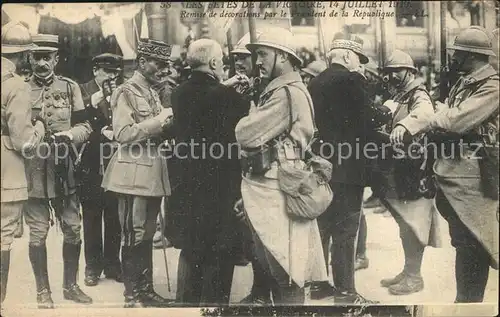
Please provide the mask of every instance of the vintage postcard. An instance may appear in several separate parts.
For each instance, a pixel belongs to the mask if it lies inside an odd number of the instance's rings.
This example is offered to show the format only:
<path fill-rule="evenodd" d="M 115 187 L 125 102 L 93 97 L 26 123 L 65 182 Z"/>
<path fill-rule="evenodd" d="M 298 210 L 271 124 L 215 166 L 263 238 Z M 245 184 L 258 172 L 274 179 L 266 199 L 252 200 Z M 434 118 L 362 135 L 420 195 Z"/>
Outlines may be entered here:
<path fill-rule="evenodd" d="M 498 178 L 499 112 L 499 0 L 465 1 L 286 1 L 3 3 L 2 8 L 1 215 L 1 316 L 281 316 L 494 316 L 498 314 L 499 222 Z"/>

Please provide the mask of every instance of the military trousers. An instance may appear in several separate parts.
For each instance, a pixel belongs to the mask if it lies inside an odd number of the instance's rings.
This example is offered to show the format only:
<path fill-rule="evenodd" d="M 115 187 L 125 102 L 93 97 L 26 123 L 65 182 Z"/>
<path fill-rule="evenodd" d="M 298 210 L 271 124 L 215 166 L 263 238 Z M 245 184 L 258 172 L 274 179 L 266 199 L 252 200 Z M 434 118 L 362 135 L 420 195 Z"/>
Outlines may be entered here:
<path fill-rule="evenodd" d="M 121 228 L 121 245 L 130 247 L 138 245 L 144 241 L 152 241 L 156 230 L 158 213 L 160 213 L 162 197 L 155 197 L 137 196 L 126 194 L 121 194 L 117 193 L 118 205 L 118 211 Z"/>
<path fill-rule="evenodd" d="M 109 191 L 105 192 L 101 191 L 92 199 L 82 199 L 83 228 L 84 234 L 84 248 L 86 264 L 85 273 L 88 277 L 88 275 L 100 276 L 103 271 L 105 275 L 115 275 L 122 270 L 119 258 L 121 235 L 121 231 L 118 213 L 118 202 L 115 193 Z M 103 233 L 103 224 L 104 226 L 104 236 Z"/>
<path fill-rule="evenodd" d="M 23 201 L 4 202 L 1 203 L 1 208 L 0 212 L 1 218 L 1 251 L 6 251 L 10 250 L 12 244 L 14 239 L 14 234 L 18 226 L 18 224 L 21 218 L 23 207 L 26 202 L 25 200 L 21 200 Z"/>
<path fill-rule="evenodd" d="M 30 231 L 29 240 L 29 244 L 33 246 L 39 246 L 44 245 L 50 228 L 51 219 L 50 204 L 54 208 L 56 217 L 60 222 L 61 229 L 64 237 L 64 243 L 76 245 L 81 244 L 81 218 L 79 201 L 76 194 L 72 194 L 62 197 L 57 197 L 52 199 L 38 198 L 29 198 L 23 212 L 26 223 L 29 227 Z"/>

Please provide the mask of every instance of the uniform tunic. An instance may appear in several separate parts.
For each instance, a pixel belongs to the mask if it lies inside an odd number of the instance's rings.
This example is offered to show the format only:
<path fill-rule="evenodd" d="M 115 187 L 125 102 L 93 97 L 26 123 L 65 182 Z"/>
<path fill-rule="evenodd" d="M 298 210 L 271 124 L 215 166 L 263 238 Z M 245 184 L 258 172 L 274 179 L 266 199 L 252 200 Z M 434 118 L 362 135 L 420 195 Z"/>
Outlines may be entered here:
<path fill-rule="evenodd" d="M 473 132 L 483 136 L 483 142 L 491 146 L 498 146 L 498 134 L 499 120 L 498 116 L 499 84 L 498 74 L 489 64 L 471 74 L 460 79 L 453 87 L 450 92 L 447 104 L 448 108 L 442 110 L 432 116 L 422 113 L 411 115 L 399 122 L 408 130 L 411 135 L 436 129 L 462 134 Z M 499 204 L 498 200 L 485 196 L 482 190 L 480 171 L 478 159 L 469 159 L 477 156 L 469 146 L 464 146 L 463 157 L 441 158 L 436 161 L 434 169 L 440 188 L 462 222 L 491 255 L 491 266 L 498 269 L 498 212 Z"/>
<path fill-rule="evenodd" d="M 22 210 L 23 205 L 28 197 L 27 184 L 24 159 L 22 155 L 22 151 L 36 148 L 43 138 L 44 134 L 44 128 L 34 127 L 31 122 L 31 109 L 29 99 L 30 88 L 20 77 L 15 74 L 15 65 L 7 59 L 2 56 L 1 73 L 2 78 L 1 109 L 1 174 L 0 178 L 1 184 L 1 241 L 2 251 L 9 250 Z"/>
<path fill-rule="evenodd" d="M 32 114 L 33 118 L 38 115 L 42 116 L 46 121 L 47 128 L 48 132 L 52 134 L 58 132 L 70 130 L 73 135 L 73 144 L 79 145 L 86 141 L 90 135 L 92 129 L 89 123 L 83 120 L 74 124 L 71 122 L 75 120 L 74 113 L 79 112 L 79 116 L 83 115 L 84 106 L 80 89 L 77 83 L 68 78 L 52 75 L 52 77 L 43 82 L 39 80 L 33 75 L 29 82 L 31 89 L 31 94 Z M 58 193 L 56 189 L 56 166 L 55 157 L 56 153 L 53 149 L 49 152 L 47 146 L 40 148 L 40 153 L 29 160 L 27 166 L 27 172 L 29 176 L 29 198 L 54 198 L 63 195 L 70 195 L 75 193 L 76 189 L 72 155 L 69 156 L 70 162 L 68 166 L 66 182 L 64 186 L 64 192 Z M 73 152 L 77 147 L 70 147 Z M 58 155 L 63 156 L 64 152 Z M 73 153 L 75 158 L 77 153 Z"/>

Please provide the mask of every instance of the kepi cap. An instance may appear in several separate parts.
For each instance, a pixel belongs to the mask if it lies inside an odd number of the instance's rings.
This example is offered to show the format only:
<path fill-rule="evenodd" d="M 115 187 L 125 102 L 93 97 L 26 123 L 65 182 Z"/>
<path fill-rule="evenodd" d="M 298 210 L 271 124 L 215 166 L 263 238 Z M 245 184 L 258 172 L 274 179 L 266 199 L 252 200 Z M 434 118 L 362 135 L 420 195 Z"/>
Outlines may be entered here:
<path fill-rule="evenodd" d="M 148 57 L 158 59 L 164 61 L 170 61 L 170 58 L 172 50 L 172 45 L 165 43 L 165 42 L 146 39 L 141 39 L 138 44 L 137 53 L 142 54 Z"/>
<path fill-rule="evenodd" d="M 94 57 L 92 60 L 93 65 L 97 67 L 111 70 L 120 71 L 122 70 L 123 66 L 123 59 L 121 56 L 114 54 L 108 53 L 104 53 Z"/>
<path fill-rule="evenodd" d="M 57 35 L 47 34 L 37 34 L 32 36 L 33 43 L 37 46 L 31 50 L 33 51 L 38 52 L 53 52 L 58 51 L 59 47 L 59 40 Z"/>
<path fill-rule="evenodd" d="M 337 49 L 347 49 L 352 51 L 356 53 L 359 57 L 362 64 L 368 63 L 369 59 L 363 51 L 363 45 L 364 41 L 360 37 L 356 35 L 350 35 L 342 33 L 336 33 L 330 47 L 330 50 Z"/>

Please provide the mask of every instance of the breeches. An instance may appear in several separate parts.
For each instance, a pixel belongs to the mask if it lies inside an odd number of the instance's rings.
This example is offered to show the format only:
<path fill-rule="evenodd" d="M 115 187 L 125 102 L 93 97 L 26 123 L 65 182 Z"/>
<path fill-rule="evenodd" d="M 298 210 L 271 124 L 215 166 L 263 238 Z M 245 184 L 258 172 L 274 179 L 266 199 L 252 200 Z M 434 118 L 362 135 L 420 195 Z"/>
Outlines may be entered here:
<path fill-rule="evenodd" d="M 55 210 L 56 215 L 59 219 L 64 238 L 65 243 L 77 245 L 81 243 L 81 239 L 80 235 L 81 229 L 81 219 L 79 202 L 75 193 L 64 197 L 66 204 L 63 204 L 63 197 L 59 197 L 52 199 L 52 206 Z M 30 245 L 37 246 L 44 245 L 50 226 L 51 218 L 49 204 L 49 199 L 33 198 L 29 198 L 25 206 L 24 211 L 25 220 L 30 229 L 30 236 L 29 240 Z"/>
<path fill-rule="evenodd" d="M 154 197 L 136 196 L 125 194 L 117 194 L 119 219 L 122 233 L 122 239 L 121 240 L 122 246 L 132 246 L 137 245 L 144 241 L 152 240 L 156 230 L 156 222 L 158 214 L 160 211 L 162 197 Z"/>
<path fill-rule="evenodd" d="M 26 202 L 25 200 L 21 201 L 7 202 L 2 202 L 1 205 L 0 216 L 1 214 L 1 250 L 6 251 L 10 250 L 11 245 L 14 239 L 14 233 L 18 225 L 19 220 L 21 217 L 23 207 Z"/>

